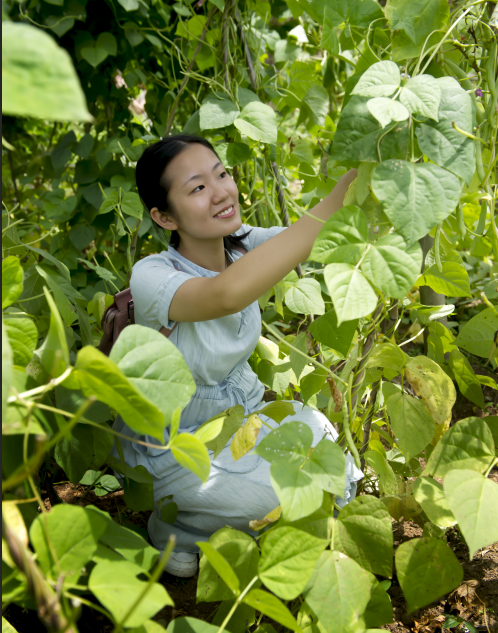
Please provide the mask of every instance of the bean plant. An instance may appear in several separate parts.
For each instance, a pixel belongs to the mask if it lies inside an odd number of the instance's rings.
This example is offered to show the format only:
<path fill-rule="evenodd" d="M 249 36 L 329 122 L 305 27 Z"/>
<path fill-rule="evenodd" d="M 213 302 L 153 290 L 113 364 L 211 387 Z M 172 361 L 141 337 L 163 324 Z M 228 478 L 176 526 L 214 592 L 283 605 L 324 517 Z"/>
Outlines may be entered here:
<path fill-rule="evenodd" d="M 77 631 L 81 608 L 95 609 L 113 622 L 114 632 L 156 633 L 164 628 L 152 618 L 173 601 L 159 580 L 175 542 L 160 554 L 141 535 L 97 507 L 62 503 L 53 484 L 62 471 L 69 482 L 103 497 L 122 488 L 128 513 L 154 510 L 153 478 L 144 466 L 126 466 L 122 448 L 130 439 L 111 428 L 117 414 L 146 441 L 170 439 L 162 448 L 206 482 L 212 460 L 229 442 L 234 461 L 253 451 L 271 463 L 271 481 L 280 504 L 265 517 L 254 517 L 245 533 L 226 526 L 201 545 L 197 601 L 221 603 L 211 623 L 188 617 L 173 618 L 166 630 L 176 633 L 266 632 L 275 631 L 354 633 L 376 630 L 394 620 L 389 588 L 397 580 L 411 614 L 457 588 L 464 571 L 445 537 L 448 530 L 458 530 L 471 555 L 498 540 L 498 486 L 489 476 L 497 461 L 498 417 L 489 414 L 485 391 L 496 388 L 498 313 L 498 229 L 496 224 L 497 54 L 498 15 L 486 0 L 361 0 L 209 0 L 169 2 L 162 0 L 53 0 L 42 2 L 6 0 L 3 4 L 3 161 L 2 261 L 3 604 L 35 609 L 49 631 Z M 262 335 L 249 363 L 274 399 L 249 416 L 239 404 L 207 421 L 192 435 L 180 432 L 180 415 L 196 388 L 181 353 L 160 333 L 137 325 L 126 326 L 108 357 L 98 350 L 102 318 L 115 293 L 127 287 L 134 261 L 167 247 L 143 207 L 135 186 L 134 165 L 147 145 L 179 131 L 208 137 L 238 185 L 243 222 L 251 226 L 287 226 L 312 211 L 350 167 L 359 170 L 341 209 L 322 224 L 310 257 L 261 298 Z M 256 445 L 263 413 L 279 424 L 291 413 L 296 399 L 325 413 L 340 433 L 336 444 L 324 438 L 313 449 L 311 430 L 298 421 L 280 425 Z M 341 509 L 348 450 L 365 474 L 358 497 Z M 393 522 L 414 521 L 424 532 L 393 549 Z M 162 520 L 174 523 L 178 507 L 171 495 L 158 503 Z M 475 415 L 458 420 L 456 400 L 467 403 Z M 42 499 L 42 488 L 50 499 L 50 512 Z M 3 632 L 14 628 L 3 618 Z M 115 444 L 120 460 L 109 454 Z"/>

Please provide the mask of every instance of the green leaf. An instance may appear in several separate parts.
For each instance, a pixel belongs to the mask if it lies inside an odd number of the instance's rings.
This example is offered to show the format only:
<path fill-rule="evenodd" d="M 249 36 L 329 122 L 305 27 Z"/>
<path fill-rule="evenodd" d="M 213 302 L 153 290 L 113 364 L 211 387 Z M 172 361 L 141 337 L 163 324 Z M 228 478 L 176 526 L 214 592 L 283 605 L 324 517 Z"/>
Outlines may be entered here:
<path fill-rule="evenodd" d="M 54 377 L 60 376 L 65 370 L 69 364 L 69 353 L 64 325 L 53 299 L 44 286 L 44 293 L 50 309 L 50 323 L 48 333 L 42 345 L 36 352 L 47 373 Z"/>
<path fill-rule="evenodd" d="M 428 158 L 462 178 L 469 186 L 475 171 L 475 144 L 472 139 L 458 132 L 453 126 L 453 122 L 462 130 L 468 133 L 473 133 L 473 104 L 470 96 L 453 77 L 442 77 L 437 80 L 439 85 L 442 96 L 438 112 L 439 121 L 426 121 L 416 128 L 418 142 L 421 149 Z"/>
<path fill-rule="evenodd" d="M 405 106 L 386 97 L 375 97 L 368 101 L 367 106 L 369 111 L 377 120 L 382 127 L 385 127 L 393 121 L 403 121 L 408 119 L 410 113 Z"/>
<path fill-rule="evenodd" d="M 96 234 L 96 230 L 94 227 L 83 224 L 77 224 L 70 229 L 69 234 L 69 238 L 70 240 L 77 250 L 81 251 L 85 249 L 95 238 Z"/>
<path fill-rule="evenodd" d="M 358 320 L 353 320 L 337 325 L 337 317 L 334 310 L 330 310 L 322 316 L 311 323 L 309 330 L 316 340 L 338 352 L 343 356 L 347 355 L 358 324 Z"/>
<path fill-rule="evenodd" d="M 13 364 L 25 367 L 31 360 L 38 341 L 38 331 L 34 322 L 28 318 L 13 318 L 4 320 L 5 326 L 13 356 Z"/>
<path fill-rule="evenodd" d="M 99 214 L 103 214 L 108 213 L 114 210 L 118 206 L 119 202 L 119 195 L 117 190 L 111 190 L 107 195 L 101 205 L 99 209 Z"/>
<path fill-rule="evenodd" d="M 447 502 L 442 484 L 430 477 L 419 477 L 415 482 L 413 488 L 413 493 L 416 500 L 422 507 L 431 522 L 435 525 L 441 528 L 447 528 L 453 526 L 457 522 Z"/>
<path fill-rule="evenodd" d="M 427 605 L 456 588 L 463 579 L 463 570 L 454 553 L 443 540 L 436 538 L 427 538 L 415 538 L 401 544 L 398 548 L 395 556 L 397 576 L 406 600 L 408 614 Z"/>
<path fill-rule="evenodd" d="M 139 595 L 143 592 L 147 582 L 137 578 L 138 574 L 142 573 L 141 569 L 132 563 L 125 561 L 103 561 L 98 563 L 92 571 L 88 583 L 89 588 L 102 605 L 112 614 L 116 621 L 120 621 L 126 614 Z M 154 583 L 147 593 L 126 621 L 126 627 L 138 627 L 166 606 L 170 606 L 174 604 L 164 587 L 158 583 Z"/>
<path fill-rule="evenodd" d="M 484 418 L 484 420 L 490 429 L 494 440 L 495 446 L 498 447 L 498 416 L 488 416 Z"/>
<path fill-rule="evenodd" d="M 410 0 L 391 0 L 385 11 L 388 20 L 393 31 L 391 36 L 393 60 L 397 62 L 405 59 L 418 57 L 421 53 L 423 46 L 426 53 L 435 45 L 439 43 L 448 27 L 450 15 L 448 4 L 445 0 L 420 0 L 415 3 Z"/>
<path fill-rule="evenodd" d="M 260 557 L 258 546 L 251 536 L 229 527 L 225 527 L 214 533 L 209 540 L 209 544 L 227 560 L 238 579 L 239 587 L 245 588 L 257 574 L 258 562 Z M 200 561 L 199 579 L 197 585 L 197 602 L 209 602 L 233 599 L 233 594 L 212 565 L 207 557 L 202 557 Z"/>
<path fill-rule="evenodd" d="M 299 465 L 288 461 L 284 459 L 280 459 L 279 461 L 273 462 L 270 468 L 271 483 L 280 502 L 284 519 L 288 521 L 295 521 L 311 514 L 321 507 L 323 498 L 323 494 L 321 489 L 311 476 L 299 469 Z"/>
<path fill-rule="evenodd" d="M 4 309 L 16 301 L 21 295 L 23 291 L 24 283 L 23 285 L 24 272 L 21 266 L 19 258 L 14 256 L 8 256 L 2 262 L 2 309 Z"/>
<path fill-rule="evenodd" d="M 108 54 L 107 50 L 103 46 L 99 46 L 97 41 L 92 40 L 87 40 L 80 50 L 81 57 L 87 61 L 94 69 L 100 64 L 107 58 Z"/>
<path fill-rule="evenodd" d="M 138 0 L 118 0 L 118 2 L 127 12 L 136 10 L 138 9 L 140 5 Z M 190 13 L 186 14 L 190 16 Z"/>
<path fill-rule="evenodd" d="M 409 357 L 396 345 L 390 342 L 384 343 L 377 343 L 367 361 L 366 368 L 375 367 L 381 367 L 400 374 L 403 370 Z"/>
<path fill-rule="evenodd" d="M 224 128 L 231 125 L 239 114 L 237 106 L 223 93 L 215 92 L 208 95 L 201 105 L 200 112 L 200 130 Z"/>
<path fill-rule="evenodd" d="M 344 263 L 334 263 L 326 266 L 324 273 L 324 279 L 333 302 L 339 326 L 344 321 L 349 321 L 369 315 L 375 308 L 377 304 L 377 296 L 368 282 L 362 273 L 350 264 Z"/>
<path fill-rule="evenodd" d="M 70 327 L 76 318 L 76 314 L 72 308 L 72 306 L 63 290 L 55 280 L 53 276 L 40 266 L 35 265 L 35 268 L 38 273 L 46 282 L 52 293 L 57 308 L 66 326 Z M 57 277 L 62 281 L 64 281 L 61 277 Z"/>
<path fill-rule="evenodd" d="M 206 446 L 198 439 L 188 433 L 181 433 L 174 438 L 170 443 L 171 450 L 177 462 L 183 467 L 188 469 L 199 477 L 201 481 L 206 482 L 209 476 L 210 468 L 210 460 Z"/>
<path fill-rule="evenodd" d="M 378 499 L 369 495 L 362 495 L 349 503 L 342 509 L 335 524 L 333 549 L 341 551 L 354 560 L 364 569 L 378 575 L 392 577 L 393 538 L 391 518 L 383 503 Z"/>
<path fill-rule="evenodd" d="M 281 527 L 270 533 L 263 542 L 262 553 L 258 568 L 258 573 L 265 586 L 279 597 L 285 600 L 291 600 L 297 597 L 304 589 L 322 552 L 327 546 L 327 541 L 291 527 Z"/>
<path fill-rule="evenodd" d="M 231 591 L 234 596 L 240 595 L 240 586 L 239 579 L 231 567 L 229 563 L 220 552 L 215 549 L 210 543 L 202 542 L 199 543 L 199 547 L 208 560 L 210 564 L 219 575 Z"/>
<path fill-rule="evenodd" d="M 219 630 L 219 626 L 214 626 L 202 620 L 200 620 L 190 617 L 180 617 L 172 620 L 168 626 L 167 633 L 217 633 Z"/>
<path fill-rule="evenodd" d="M 301 48 L 292 43 L 285 39 L 276 41 L 275 46 L 274 55 L 275 63 L 282 63 L 288 61 L 293 61 L 297 59 L 301 52 Z"/>
<path fill-rule="evenodd" d="M 283 603 L 271 594 L 259 589 L 253 589 L 244 597 L 243 602 L 287 628 L 298 633 L 303 633 L 291 613 Z"/>
<path fill-rule="evenodd" d="M 291 421 L 272 431 L 265 437 L 260 442 L 254 452 L 267 461 L 272 462 L 280 460 L 285 460 L 292 463 L 302 464 L 307 456 L 313 441 L 313 434 L 309 426 L 303 423 L 296 421 Z"/>
<path fill-rule="evenodd" d="M 487 424 L 480 418 L 470 417 L 460 421 L 448 430 L 435 447 L 428 460 L 422 475 L 431 475 L 435 477 L 445 477 L 448 472 L 453 469 L 470 469 L 481 473 L 485 472 L 494 457 L 494 444 L 491 432 Z"/>
<path fill-rule="evenodd" d="M 12 374 L 13 356 L 3 318 L 2 321 L 2 420 L 5 420 L 7 405 L 7 399 L 10 394 L 10 389 L 12 381 Z"/>
<path fill-rule="evenodd" d="M 313 84 L 307 91 L 303 98 L 302 102 L 306 107 L 313 125 L 324 127 L 326 118 L 329 111 L 330 100 L 329 95 L 323 86 Z"/>
<path fill-rule="evenodd" d="M 16 629 L 11 625 L 9 621 L 7 621 L 2 615 L 2 633 L 18 633 Z"/>
<path fill-rule="evenodd" d="M 458 335 L 454 343 L 466 351 L 486 359 L 490 357 L 495 347 L 495 338 L 498 327 L 498 317 L 492 308 L 486 308 L 477 315 L 473 317 L 461 327 Z"/>
<path fill-rule="evenodd" d="M 303 466 L 303 471 L 311 475 L 315 483 L 319 485 L 322 490 L 343 497 L 346 472 L 346 462 L 343 450 L 339 445 L 329 439 L 324 438 L 314 447 L 309 459 Z"/>
<path fill-rule="evenodd" d="M 86 346 L 79 351 L 74 369 L 70 377 L 64 382 L 64 386 L 70 389 L 80 389 L 86 397 L 94 395 L 98 399 L 118 411 L 127 425 L 137 433 L 150 435 L 157 438 L 160 442 L 164 441 L 163 430 L 165 425 L 164 414 L 132 384 L 115 364 L 101 352 L 91 346 Z"/>
<path fill-rule="evenodd" d="M 2 108 L 4 113 L 19 116 L 34 117 L 47 120 L 70 121 L 78 120 L 91 122 L 93 119 L 87 109 L 85 97 L 70 57 L 66 50 L 58 46 L 52 37 L 43 30 L 23 23 L 5 21 L 3 28 L 2 52 L 3 56 L 3 99 Z"/>
<path fill-rule="evenodd" d="M 257 102 L 251 102 L 246 106 L 235 120 L 235 127 L 243 134 L 256 141 L 260 141 L 264 143 L 273 144 L 277 143 L 277 125 L 275 112 L 270 106 Z"/>
<path fill-rule="evenodd" d="M 368 604 L 363 617 L 367 629 L 367 633 L 379 633 L 384 629 L 375 628 L 393 622 L 393 608 L 390 597 L 383 585 L 384 582 L 388 582 L 390 586 L 390 581 L 384 581 L 381 583 L 377 583 L 374 587 Z"/>
<path fill-rule="evenodd" d="M 256 101 L 261 102 L 259 96 L 251 90 L 237 86 L 237 95 L 239 104 L 241 108 L 243 108 L 250 103 Z M 245 144 L 234 143 L 234 145 L 243 145 Z"/>
<path fill-rule="evenodd" d="M 452 470 L 446 476 L 444 482 L 444 490 L 448 504 L 457 519 L 459 527 L 469 547 L 469 556 L 471 561 L 478 549 L 498 542 L 498 484 L 492 480 L 472 470 Z"/>
<path fill-rule="evenodd" d="M 442 271 L 439 270 L 435 263 L 421 275 L 417 283 L 420 285 L 425 285 L 430 287 L 436 292 L 453 297 L 467 297 L 471 296 L 471 292 L 469 278 L 468 274 L 464 266 L 456 262 L 444 261 L 442 264 Z"/>
<path fill-rule="evenodd" d="M 244 408 L 240 405 L 237 405 L 219 414 L 199 427 L 195 432 L 195 436 L 206 445 L 207 449 L 214 451 L 213 460 L 217 457 L 226 446 L 233 434 L 240 428 L 243 423 L 244 415 Z"/>
<path fill-rule="evenodd" d="M 339 161 L 366 162 L 379 162 L 379 154 L 383 161 L 405 155 L 408 143 L 408 122 L 401 122 L 382 129 L 377 120 L 370 112 L 367 104 L 370 98 L 353 95 L 342 110 L 334 140 L 330 158 Z"/>
<path fill-rule="evenodd" d="M 96 470 L 100 468 L 105 461 L 113 445 L 113 436 L 103 428 L 101 429 L 83 424 L 79 424 L 73 428 L 69 437 L 65 437 L 56 445 L 55 452 L 55 458 L 59 466 L 63 469 L 71 483 L 75 485 L 80 481 L 87 470 L 92 469 Z"/>
<path fill-rule="evenodd" d="M 390 61 L 382 61 L 374 64 L 365 71 L 354 88 L 351 94 L 369 97 L 390 97 L 399 87 L 401 82 L 399 67 L 394 63 Z"/>
<path fill-rule="evenodd" d="M 178 407 L 182 409 L 187 405 L 195 391 L 195 384 L 191 373 L 180 351 L 163 335 L 152 329 L 137 325 L 128 325 L 121 334 L 111 350 L 110 358 L 119 368 L 132 384 L 150 400 L 164 415 L 165 425 L 169 425 L 172 416 Z"/>
<path fill-rule="evenodd" d="M 142 220 L 143 212 L 143 208 L 142 203 L 138 194 L 133 192 L 125 193 L 121 202 L 121 210 L 126 214 L 134 217 Z"/>
<path fill-rule="evenodd" d="M 339 210 L 330 217 L 322 227 L 314 243 L 309 259 L 313 261 L 328 263 L 347 263 L 356 264 L 360 258 L 365 249 L 368 238 L 368 228 L 367 219 L 364 213 L 360 208 L 353 205 L 348 205 Z"/>
<path fill-rule="evenodd" d="M 301 396 L 305 405 L 306 405 L 313 395 L 317 393 L 321 390 L 325 383 L 327 375 L 327 372 L 321 368 L 317 368 L 316 370 L 303 377 L 300 381 Z"/>
<path fill-rule="evenodd" d="M 66 265 L 61 262 L 52 255 L 44 250 L 25 244 L 26 248 L 36 253 L 49 261 L 57 267 L 60 271 L 62 275 L 69 284 L 71 283 L 71 277 L 68 269 Z"/>
<path fill-rule="evenodd" d="M 339 53 L 339 44 L 337 35 L 334 26 L 333 16 L 331 16 L 332 9 L 326 4 L 324 13 L 323 26 L 320 44 L 320 48 L 326 50 L 331 55 L 336 57 Z"/>
<path fill-rule="evenodd" d="M 235 143 L 224 143 L 216 146 L 216 151 L 221 161 L 225 167 L 231 168 L 238 164 L 245 163 L 250 157 L 252 153 L 250 147 L 246 144 L 237 142 Z"/>
<path fill-rule="evenodd" d="M 75 167 L 74 178 L 74 182 L 77 184 L 89 184 L 97 180 L 101 172 L 101 170 L 98 164 L 95 160 L 87 159 L 87 160 L 79 160 Z"/>
<path fill-rule="evenodd" d="M 401 102 L 407 109 L 410 113 L 423 117 L 428 117 L 438 122 L 438 111 L 441 98 L 440 82 L 430 75 L 416 75 L 407 81 L 402 90 L 399 97 Z"/>
<path fill-rule="evenodd" d="M 82 262 L 92 270 L 94 270 L 98 276 L 105 280 L 114 280 L 117 278 L 109 270 L 100 266 L 96 265 L 89 261 L 85 260 L 81 258 L 78 258 L 78 261 Z"/>
<path fill-rule="evenodd" d="M 54 506 L 49 513 L 38 515 L 32 524 L 29 532 L 31 541 L 37 555 L 37 561 L 44 573 L 57 580 L 60 573 L 64 573 L 67 582 L 76 582 L 84 565 L 91 559 L 97 548 L 97 542 L 106 530 L 106 523 L 104 519 L 95 513 L 78 506 L 64 504 Z M 54 554 L 57 558 L 58 565 L 54 559 Z M 47 535 L 50 541 L 50 546 L 47 540 Z"/>
<path fill-rule="evenodd" d="M 398 489 L 396 478 L 392 469 L 385 456 L 379 452 L 374 450 L 369 450 L 364 453 L 365 460 L 372 468 L 379 478 L 381 492 L 386 495 L 397 495 Z"/>
<path fill-rule="evenodd" d="M 382 205 L 385 213 L 409 246 L 425 235 L 435 226 L 443 221 L 457 207 L 461 190 L 460 180 L 448 171 L 431 163 L 412 163 L 402 160 L 387 160 L 375 167 L 370 180 L 373 192 Z"/>
<path fill-rule="evenodd" d="M 321 555 L 306 589 L 304 594 L 306 602 L 317 616 L 324 630 L 336 633 L 349 633 L 356 630 L 361 630 L 360 619 L 370 599 L 375 580 L 370 573 L 361 568 L 357 563 L 338 551 L 325 551 Z"/>
<path fill-rule="evenodd" d="M 405 369 L 405 375 L 417 396 L 421 397 L 427 406 L 436 424 L 444 426 L 451 418 L 452 408 L 456 398 L 456 393 L 453 382 L 440 366 L 435 362 L 425 356 L 418 356 L 410 359 L 407 363 Z"/>
<path fill-rule="evenodd" d="M 242 457 L 252 449 L 253 449 L 256 443 L 259 432 L 262 426 L 262 422 L 257 414 L 252 414 L 235 434 L 230 445 L 230 450 L 234 461 L 236 461 Z"/>
<path fill-rule="evenodd" d="M 413 457 L 419 454 L 433 439 L 435 432 L 435 423 L 427 407 L 424 402 L 406 394 L 402 393 L 398 393 L 389 398 L 387 402 L 387 408 L 393 431 L 396 437 L 396 441 L 405 456 L 407 462 Z"/>
<path fill-rule="evenodd" d="M 138 465 L 134 467 L 126 467 L 125 474 L 126 476 L 123 480 L 124 499 L 127 506 L 134 511 L 149 511 L 154 510 L 154 504 L 153 481 L 152 476 L 143 465 Z M 113 467 L 118 472 L 119 468 Z"/>
<path fill-rule="evenodd" d="M 285 298 L 286 305 L 294 312 L 301 314 L 324 314 L 325 310 L 325 305 L 321 293 L 321 288 L 319 282 L 315 279 L 308 278 L 298 279 L 296 284 L 289 289 L 286 293 Z"/>
<path fill-rule="evenodd" d="M 408 247 L 404 239 L 399 235 L 392 233 L 383 237 L 373 244 L 366 254 L 361 265 L 361 270 L 373 285 L 379 288 L 385 295 L 399 299 L 403 299 L 413 286 L 419 274 L 422 263 L 422 251 L 420 246 L 417 242 Z"/>
<path fill-rule="evenodd" d="M 295 411 L 293 406 L 291 402 L 281 401 L 276 401 L 268 403 L 262 410 L 256 412 L 256 413 L 267 416 L 279 424 L 284 419 L 289 416 L 294 415 Z"/>
<path fill-rule="evenodd" d="M 477 378 L 468 359 L 457 349 L 453 349 L 450 354 L 449 359 L 449 365 L 460 390 L 464 396 L 483 409 L 485 405 L 481 384 Z"/>

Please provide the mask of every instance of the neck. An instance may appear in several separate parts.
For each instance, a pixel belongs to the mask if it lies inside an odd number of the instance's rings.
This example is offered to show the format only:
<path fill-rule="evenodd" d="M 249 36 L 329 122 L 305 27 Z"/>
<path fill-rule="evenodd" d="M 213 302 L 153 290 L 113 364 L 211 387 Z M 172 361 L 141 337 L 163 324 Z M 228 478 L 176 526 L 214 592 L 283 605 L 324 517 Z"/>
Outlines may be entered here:
<path fill-rule="evenodd" d="M 205 239 L 197 239 L 187 235 L 180 235 L 180 243 L 177 251 L 184 257 L 195 264 L 213 272 L 221 272 L 225 270 L 226 266 L 226 258 L 223 238 Z"/>

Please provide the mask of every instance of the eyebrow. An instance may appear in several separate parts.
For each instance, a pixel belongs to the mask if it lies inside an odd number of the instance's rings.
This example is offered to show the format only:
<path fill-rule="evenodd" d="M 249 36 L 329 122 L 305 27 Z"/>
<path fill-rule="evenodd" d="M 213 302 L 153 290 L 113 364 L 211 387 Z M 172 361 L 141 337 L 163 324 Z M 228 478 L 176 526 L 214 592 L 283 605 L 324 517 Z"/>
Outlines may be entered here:
<path fill-rule="evenodd" d="M 202 178 L 202 175 L 198 174 L 196 175 L 194 175 L 187 179 L 183 184 L 183 186 L 186 186 L 191 180 Z M 220 165 L 222 165 L 221 161 L 218 161 L 213 167 L 212 171 L 216 170 Z"/>

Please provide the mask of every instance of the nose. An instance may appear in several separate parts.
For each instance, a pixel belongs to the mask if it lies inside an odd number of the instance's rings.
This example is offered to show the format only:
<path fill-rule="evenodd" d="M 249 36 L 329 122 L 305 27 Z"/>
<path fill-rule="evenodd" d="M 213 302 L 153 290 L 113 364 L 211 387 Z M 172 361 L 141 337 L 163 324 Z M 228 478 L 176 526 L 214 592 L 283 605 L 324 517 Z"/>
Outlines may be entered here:
<path fill-rule="evenodd" d="M 229 193 L 222 185 L 220 181 L 216 181 L 214 186 L 213 193 L 213 204 L 219 204 L 225 200 L 229 197 Z"/>

